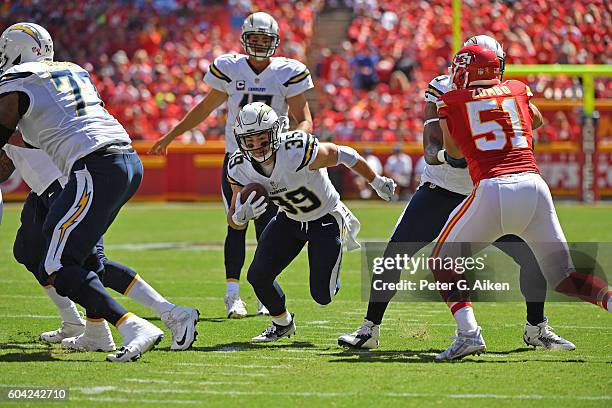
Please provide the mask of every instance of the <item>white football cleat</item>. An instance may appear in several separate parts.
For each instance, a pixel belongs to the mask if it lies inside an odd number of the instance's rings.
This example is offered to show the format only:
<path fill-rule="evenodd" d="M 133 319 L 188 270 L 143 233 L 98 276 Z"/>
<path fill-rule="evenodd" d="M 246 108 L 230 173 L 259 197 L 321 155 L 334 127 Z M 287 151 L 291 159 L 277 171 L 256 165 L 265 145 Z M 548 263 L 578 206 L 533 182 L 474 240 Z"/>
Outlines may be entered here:
<path fill-rule="evenodd" d="M 380 330 L 380 326 L 375 324 L 369 320 L 365 319 L 362 325 L 354 332 L 350 334 L 344 334 L 338 338 L 338 345 L 341 346 L 353 348 L 374 349 L 379 347 Z"/>
<path fill-rule="evenodd" d="M 41 341 L 49 343 L 61 343 L 64 339 L 72 337 L 79 336 L 84 333 L 85 329 L 85 322 L 83 321 L 80 323 L 70 323 L 63 321 L 59 329 L 53 330 L 54 331 L 43 332 L 40 336 Z"/>
<path fill-rule="evenodd" d="M 264 343 L 273 342 L 278 340 L 284 337 L 290 338 L 296 331 L 296 327 L 294 323 L 293 316 L 293 312 L 291 315 L 292 319 L 290 323 L 285 326 L 277 324 L 273 322 L 259 335 L 251 339 L 252 342 L 257 343 Z"/>
<path fill-rule="evenodd" d="M 256 314 L 258 315 L 269 316 L 270 314 L 268 310 L 265 305 L 263 305 L 259 300 L 258 302 L 258 309 Z"/>
<path fill-rule="evenodd" d="M 113 351 L 116 349 L 110 329 L 106 321 L 100 322 L 93 324 L 89 321 L 87 321 L 85 331 L 82 335 L 74 337 L 66 338 L 62 340 L 62 347 L 83 352 L 96 352 L 100 351 L 107 352 Z"/>
<path fill-rule="evenodd" d="M 224 299 L 226 307 L 226 314 L 227 318 L 232 319 L 240 319 L 246 317 L 247 313 L 246 306 L 244 302 L 241 299 L 238 293 L 231 292 L 225 295 Z"/>
<path fill-rule="evenodd" d="M 455 341 L 444 351 L 436 356 L 436 361 L 450 361 L 462 359 L 464 357 L 470 355 L 479 355 L 486 351 L 486 345 L 482 336 L 480 327 L 478 327 L 476 331 L 472 333 L 463 333 L 458 331 L 456 336 L 451 337 Z"/>
<path fill-rule="evenodd" d="M 141 318 L 131 314 L 126 320 L 119 325 L 118 330 L 123 334 L 123 345 L 117 353 L 107 355 L 107 361 L 116 362 L 131 362 L 140 359 L 143 354 L 151 349 L 160 342 L 163 337 L 163 331 L 151 323 Z"/>
<path fill-rule="evenodd" d="M 190 348 L 197 338 L 196 326 L 199 320 L 200 312 L 196 309 L 179 306 L 174 306 L 171 310 L 161 314 L 161 319 L 171 332 L 172 334 L 172 339 L 171 350 L 185 350 Z"/>
<path fill-rule="evenodd" d="M 526 322 L 523 338 L 524 342 L 529 346 L 534 346 L 532 347 L 540 346 L 550 350 L 556 350 L 573 351 L 576 347 L 573 343 L 557 335 L 548 324 L 548 320 L 534 326 Z"/>

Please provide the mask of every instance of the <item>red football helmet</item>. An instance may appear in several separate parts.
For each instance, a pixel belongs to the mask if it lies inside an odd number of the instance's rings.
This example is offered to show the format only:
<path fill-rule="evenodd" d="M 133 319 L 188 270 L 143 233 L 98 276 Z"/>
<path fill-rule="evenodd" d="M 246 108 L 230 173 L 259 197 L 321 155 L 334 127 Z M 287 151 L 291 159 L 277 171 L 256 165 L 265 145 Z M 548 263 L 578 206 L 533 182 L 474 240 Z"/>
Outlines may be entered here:
<path fill-rule="evenodd" d="M 499 83 L 500 75 L 500 62 L 495 52 L 481 45 L 474 44 L 465 46 L 458 51 L 454 58 L 450 69 L 451 73 L 451 83 L 455 85 L 456 89 L 462 89 L 468 86 L 477 85 L 495 85 Z"/>

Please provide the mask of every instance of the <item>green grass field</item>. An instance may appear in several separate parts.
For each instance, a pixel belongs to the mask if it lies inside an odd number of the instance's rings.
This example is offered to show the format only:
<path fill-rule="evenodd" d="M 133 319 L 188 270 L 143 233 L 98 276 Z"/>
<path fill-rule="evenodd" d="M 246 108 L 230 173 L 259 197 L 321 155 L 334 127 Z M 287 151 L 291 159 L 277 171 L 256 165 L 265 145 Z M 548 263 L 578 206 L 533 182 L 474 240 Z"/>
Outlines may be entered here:
<path fill-rule="evenodd" d="M 481 303 L 474 306 L 488 346 L 488 353 L 453 364 L 434 363 L 434 355 L 448 346 L 455 324 L 444 303 L 394 303 L 390 307 L 382 327 L 381 349 L 369 352 L 347 352 L 337 346 L 337 336 L 354 330 L 362 321 L 367 305 L 360 300 L 360 254 L 351 252 L 343 259 L 342 289 L 333 303 L 322 309 L 309 296 L 306 256 L 303 252 L 279 278 L 287 297 L 288 308 L 296 314 L 297 335 L 270 345 L 251 345 L 248 340 L 269 325 L 269 318 L 251 316 L 241 320 L 225 320 L 223 298 L 225 288 L 222 245 L 226 227 L 222 208 L 218 205 L 151 204 L 126 206 L 106 237 L 108 256 L 131 266 L 173 303 L 199 308 L 202 313 L 198 340 L 191 351 L 171 353 L 169 332 L 157 348 L 132 365 L 105 363 L 105 353 L 73 353 L 37 341 L 40 332 L 56 328 L 60 322 L 53 307 L 31 275 L 12 259 L 11 249 L 18 222 L 20 206 L 8 205 L 0 231 L 0 386 L 69 387 L 70 403 L 48 403 L 52 406 L 162 406 L 187 405 L 226 406 L 230 403 L 245 406 L 369 406 L 446 406 L 461 404 L 471 406 L 610 406 L 612 399 L 612 318 L 605 311 L 584 303 L 550 303 L 545 310 L 555 330 L 578 345 L 575 352 L 555 352 L 527 349 L 522 341 L 525 307 L 522 303 Z M 612 241 L 612 207 L 557 206 L 568 239 L 575 241 Z M 386 239 L 403 207 L 399 205 L 348 203 L 362 222 L 361 240 Z M 152 312 L 118 295 L 122 305 L 162 327 L 161 321 Z M 256 311 L 256 298 L 245 279 L 241 293 L 251 313 Z M 246 263 L 254 252 L 251 244 Z M 40 401 L 30 405 L 45 406 Z"/>

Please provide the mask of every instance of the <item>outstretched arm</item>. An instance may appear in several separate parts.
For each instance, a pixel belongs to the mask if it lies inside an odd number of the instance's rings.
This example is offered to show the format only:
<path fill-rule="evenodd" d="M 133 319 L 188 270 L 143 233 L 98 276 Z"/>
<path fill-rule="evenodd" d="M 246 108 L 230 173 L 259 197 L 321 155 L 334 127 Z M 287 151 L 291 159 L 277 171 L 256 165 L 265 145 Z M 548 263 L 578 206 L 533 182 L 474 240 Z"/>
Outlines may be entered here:
<path fill-rule="evenodd" d="M 157 140 L 153 146 L 149 151 L 149 154 L 166 155 L 168 146 L 171 142 L 183 133 L 192 129 L 198 125 L 208 117 L 210 113 L 222 104 L 228 98 L 227 94 L 213 88 L 206 96 L 206 97 L 187 113 L 187 114 L 173 129 L 161 138 Z"/>
<path fill-rule="evenodd" d="M 317 155 L 311 164 L 309 165 L 309 169 L 314 170 L 322 168 L 331 167 L 342 164 L 366 179 L 382 199 L 389 201 L 393 196 L 396 185 L 393 180 L 377 174 L 363 157 L 356 152 L 353 148 L 346 146 L 341 146 L 331 143 L 320 143 L 318 149 Z"/>

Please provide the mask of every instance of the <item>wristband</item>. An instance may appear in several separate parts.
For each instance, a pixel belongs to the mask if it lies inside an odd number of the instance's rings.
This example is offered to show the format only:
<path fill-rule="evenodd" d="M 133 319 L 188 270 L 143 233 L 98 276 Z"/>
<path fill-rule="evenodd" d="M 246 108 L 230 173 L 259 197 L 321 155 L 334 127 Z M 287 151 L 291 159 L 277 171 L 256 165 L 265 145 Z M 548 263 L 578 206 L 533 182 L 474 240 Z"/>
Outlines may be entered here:
<path fill-rule="evenodd" d="M 447 162 L 446 157 L 446 150 L 444 149 L 440 149 L 437 154 L 437 158 L 440 163 L 445 163 Z"/>

